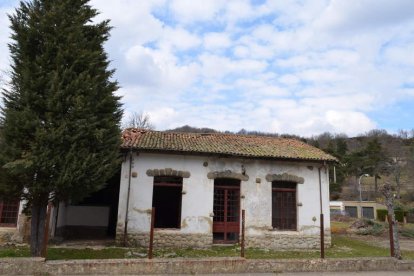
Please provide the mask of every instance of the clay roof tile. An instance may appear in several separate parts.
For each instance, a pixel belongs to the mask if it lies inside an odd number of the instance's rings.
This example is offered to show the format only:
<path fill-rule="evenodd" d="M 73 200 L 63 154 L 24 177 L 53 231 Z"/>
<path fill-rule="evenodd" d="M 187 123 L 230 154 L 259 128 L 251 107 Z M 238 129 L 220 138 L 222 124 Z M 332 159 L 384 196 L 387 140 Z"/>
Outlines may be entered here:
<path fill-rule="evenodd" d="M 191 133 L 181 133 L 154 131 L 130 128 L 123 131 L 122 136 L 122 148 L 132 148 L 138 151 L 173 152 L 189 153 L 194 154 L 206 154 L 235 156 L 255 158 L 284 159 L 325 161 L 332 162 L 337 162 L 336 158 L 317 148 L 296 139 L 272 137 L 243 135 L 213 133 L 209 134 Z"/>

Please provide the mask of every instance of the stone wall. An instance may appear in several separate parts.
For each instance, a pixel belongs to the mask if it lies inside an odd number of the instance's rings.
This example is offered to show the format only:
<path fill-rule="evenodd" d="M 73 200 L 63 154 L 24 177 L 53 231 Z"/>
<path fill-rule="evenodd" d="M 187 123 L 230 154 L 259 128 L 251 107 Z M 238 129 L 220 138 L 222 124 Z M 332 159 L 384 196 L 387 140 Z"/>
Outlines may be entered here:
<path fill-rule="evenodd" d="M 10 242 L 12 241 L 12 237 L 16 234 L 17 230 L 16 228 L 2 228 L 4 227 L 0 228 L 0 244 Z"/>
<path fill-rule="evenodd" d="M 0 258 L 0 275 L 101 275 L 137 275 L 164 274 L 168 275 L 177 274 L 183 275 L 206 274 L 239 273 L 272 273 L 295 272 L 321 272 L 360 271 L 390 271 L 390 275 L 395 271 L 414 271 L 414 261 L 400 261 L 393 258 L 354 258 L 340 259 L 336 258 L 330 259 L 274 259 L 260 260 L 237 258 L 217 258 L 189 259 L 182 258 L 170 259 L 119 259 L 97 260 L 78 260 L 46 261 L 40 258 Z"/>
<path fill-rule="evenodd" d="M 320 248 L 320 236 L 312 235 L 283 234 L 276 235 L 270 232 L 262 235 L 247 235 L 245 241 L 246 247 L 259 248 L 276 249 L 274 250 L 287 249 L 316 249 Z M 331 236 L 326 234 L 325 239 L 325 247 L 329 247 L 331 244 Z"/>
<path fill-rule="evenodd" d="M 154 248 L 165 248 L 206 248 L 212 245 L 213 238 L 211 234 L 200 234 L 178 233 L 180 232 L 175 233 L 172 231 L 164 232 L 158 231 L 154 231 Z M 128 233 L 128 246 L 143 247 L 147 247 L 149 243 L 149 233 Z M 117 243 L 122 245 L 123 239 L 123 235 L 117 235 Z"/>
<path fill-rule="evenodd" d="M 246 247 L 255 248 L 263 248 L 279 250 L 282 249 L 320 249 L 320 237 L 313 235 L 285 234 L 275 234 L 271 232 L 260 235 L 246 235 L 245 242 Z M 196 234 L 182 233 L 170 231 L 166 232 L 156 231 L 154 233 L 154 247 L 163 248 L 207 248 L 213 245 L 213 238 L 211 234 Z M 137 247 L 147 247 L 149 243 L 149 233 L 130 233 L 128 236 L 128 246 Z M 331 235 L 325 235 L 325 247 L 329 247 L 331 244 Z M 117 235 L 117 244 L 123 244 L 123 235 Z"/>
<path fill-rule="evenodd" d="M 30 220 L 26 215 L 22 214 L 20 214 L 18 219 L 17 226 L 15 227 L 0 227 L 0 244 L 9 242 L 16 243 L 28 242 L 30 237 Z"/>

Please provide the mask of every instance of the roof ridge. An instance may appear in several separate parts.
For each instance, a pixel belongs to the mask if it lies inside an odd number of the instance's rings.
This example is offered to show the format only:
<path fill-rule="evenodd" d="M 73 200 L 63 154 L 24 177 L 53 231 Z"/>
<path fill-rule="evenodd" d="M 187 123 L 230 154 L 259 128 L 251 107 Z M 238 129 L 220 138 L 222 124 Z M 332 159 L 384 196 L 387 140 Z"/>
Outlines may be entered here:
<path fill-rule="evenodd" d="M 142 132 L 140 133 L 152 132 L 170 134 L 189 135 L 210 136 L 226 136 L 251 137 L 264 138 L 271 139 L 275 139 L 292 140 L 304 142 L 298 138 L 290 137 L 270 136 L 266 135 L 248 134 L 231 133 L 217 132 L 213 133 L 193 132 L 188 132 L 157 130 L 152 130 L 141 128 L 128 128 L 123 131 L 128 130 L 138 130 Z"/>

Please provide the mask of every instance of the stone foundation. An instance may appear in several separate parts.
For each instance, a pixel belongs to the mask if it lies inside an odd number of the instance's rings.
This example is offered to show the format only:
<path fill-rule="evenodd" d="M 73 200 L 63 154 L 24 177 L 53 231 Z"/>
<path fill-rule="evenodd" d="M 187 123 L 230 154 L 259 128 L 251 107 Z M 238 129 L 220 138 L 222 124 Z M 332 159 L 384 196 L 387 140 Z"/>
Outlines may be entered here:
<path fill-rule="evenodd" d="M 20 214 L 18 219 L 17 226 L 13 227 L 0 227 L 0 244 L 3 243 L 19 243 L 28 242 L 30 239 L 30 220 L 26 215 L 22 214 Z"/>
<path fill-rule="evenodd" d="M 247 235 L 245 241 L 246 247 L 255 248 L 263 248 L 276 250 L 293 249 L 320 249 L 320 239 L 319 235 L 308 235 L 284 234 L 266 233 L 261 235 Z M 213 238 L 211 234 L 193 234 L 170 231 L 166 232 L 160 231 L 154 231 L 154 247 L 159 248 L 207 248 L 213 246 Z M 149 243 L 149 233 L 130 233 L 128 236 L 127 245 L 133 247 L 147 247 Z M 331 235 L 325 235 L 325 247 L 329 247 L 331 244 Z M 123 244 L 123 236 L 121 233 L 116 239 L 118 244 Z"/>
<path fill-rule="evenodd" d="M 230 273 L 247 274 L 267 273 L 274 275 L 281 273 L 314 272 L 318 275 L 327 275 L 336 274 L 333 272 L 389 271 L 388 275 L 394 275 L 396 271 L 414 271 L 414 261 L 410 260 L 401 261 L 391 257 L 375 258 L 347 258 L 341 259 L 337 258 L 329 259 L 257 259 L 229 258 L 194 258 L 146 259 L 117 259 L 85 260 L 70 260 L 46 261 L 41 258 L 20 258 L 0 258 L 0 275 L 155 275 L 187 275 L 206 274 L 213 275 Z M 408 272 L 402 275 L 413 275 Z M 382 272 L 381 276 L 388 274 Z"/>
<path fill-rule="evenodd" d="M 211 246 L 213 239 L 212 234 L 197 234 L 183 233 L 170 231 L 166 232 L 158 231 L 154 231 L 154 247 L 157 248 L 207 248 Z M 137 247 L 147 247 L 149 243 L 149 233 L 129 233 L 127 241 L 128 246 Z M 118 244 L 123 244 L 123 232 L 120 236 L 118 234 L 116 239 Z"/>
<path fill-rule="evenodd" d="M 262 235 L 251 235 L 247 236 L 245 241 L 246 247 L 259 248 L 264 248 L 276 250 L 285 249 L 320 249 L 320 235 L 298 235 L 282 234 L 266 233 Z M 331 236 L 326 234 L 325 239 L 325 247 L 329 247 L 331 244 Z"/>
<path fill-rule="evenodd" d="M 12 242 L 13 238 L 12 238 L 15 234 L 17 231 L 16 229 L 12 228 L 0 228 L 0 244 L 5 243 Z"/>

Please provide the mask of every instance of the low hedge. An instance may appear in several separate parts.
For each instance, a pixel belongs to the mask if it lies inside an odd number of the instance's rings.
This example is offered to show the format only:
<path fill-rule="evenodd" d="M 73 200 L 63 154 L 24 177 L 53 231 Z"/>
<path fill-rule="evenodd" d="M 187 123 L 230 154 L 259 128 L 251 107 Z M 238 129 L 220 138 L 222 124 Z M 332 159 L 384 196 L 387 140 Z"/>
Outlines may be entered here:
<path fill-rule="evenodd" d="M 388 214 L 388 211 L 385 209 L 378 209 L 376 210 L 377 214 L 377 219 L 381 221 L 385 221 Z M 405 212 L 402 210 L 396 210 L 394 211 L 396 219 L 399 222 L 403 222 L 404 220 L 404 216 L 408 215 L 407 214 L 407 212 Z"/>
<path fill-rule="evenodd" d="M 381 221 L 385 221 L 386 219 L 386 217 L 388 213 L 389 212 L 385 209 L 378 209 L 376 210 L 377 214 L 377 220 Z"/>

